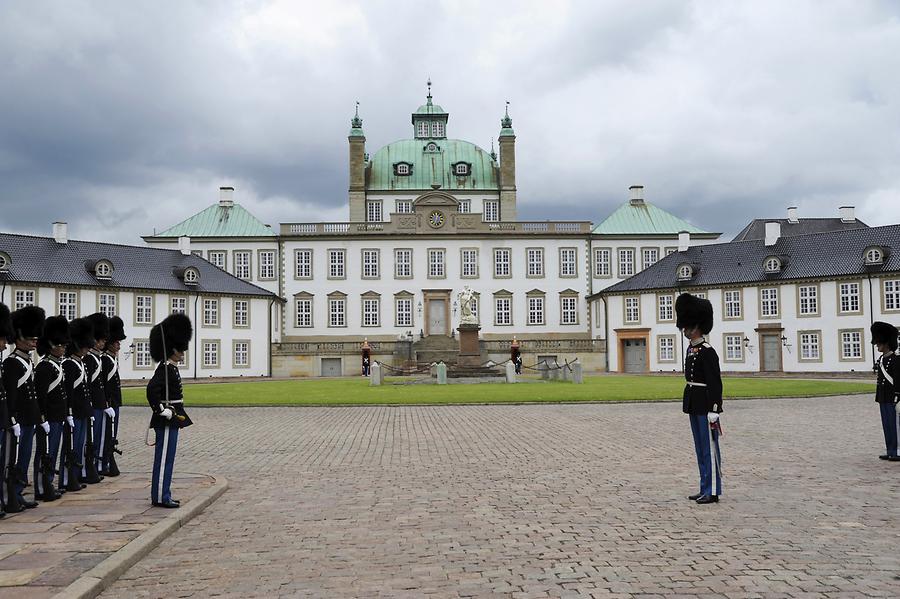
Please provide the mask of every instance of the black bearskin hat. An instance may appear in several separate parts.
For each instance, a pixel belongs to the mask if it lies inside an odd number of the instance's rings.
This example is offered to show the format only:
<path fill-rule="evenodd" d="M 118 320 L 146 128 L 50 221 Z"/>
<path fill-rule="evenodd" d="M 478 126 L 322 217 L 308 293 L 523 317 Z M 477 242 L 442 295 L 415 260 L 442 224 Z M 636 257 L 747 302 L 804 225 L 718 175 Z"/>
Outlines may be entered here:
<path fill-rule="evenodd" d="M 14 332 L 12 326 L 10 312 L 9 308 L 4 304 L 0 302 L 0 338 L 5 338 L 9 339 L 14 337 Z"/>
<path fill-rule="evenodd" d="M 682 293 L 675 301 L 676 325 L 679 329 L 687 329 L 697 327 L 705 335 L 709 333 L 713 327 L 713 310 L 711 302 L 705 299 L 699 298 L 688 293 Z"/>
<path fill-rule="evenodd" d="M 38 338 L 42 336 L 43 332 L 45 317 L 45 310 L 36 306 L 26 306 L 12 313 L 11 320 L 14 335 L 9 339 L 12 343 L 18 338 L 26 338 L 31 337 Z"/>
<path fill-rule="evenodd" d="M 875 321 L 871 326 L 872 344 L 886 344 L 891 351 L 896 351 L 898 347 L 898 328 L 886 322 Z"/>
<path fill-rule="evenodd" d="M 46 319 L 43 334 L 38 340 L 37 347 L 37 351 L 39 355 L 46 355 L 50 353 L 51 346 L 66 345 L 69 343 L 69 324 L 65 317 L 61 316 L 51 316 Z"/>
<path fill-rule="evenodd" d="M 83 349 L 89 349 L 95 347 L 95 342 L 92 323 L 86 318 L 79 318 L 69 322 L 69 332 L 70 342 L 67 351 L 67 355 L 71 355 L 76 353 Z"/>
<path fill-rule="evenodd" d="M 127 338 L 124 331 L 124 323 L 121 318 L 117 316 L 114 316 L 109 319 L 109 336 L 107 339 L 107 343 L 111 343 L 117 341 L 121 341 Z"/>
<path fill-rule="evenodd" d="M 97 312 L 86 317 L 91 323 L 93 327 L 93 332 L 95 340 L 108 340 L 110 335 L 110 320 L 106 315 L 100 312 Z"/>
<path fill-rule="evenodd" d="M 151 358 L 157 362 L 162 362 L 169 358 L 175 350 L 182 352 L 187 351 L 189 343 L 192 337 L 192 325 L 190 319 L 185 314 L 176 313 L 169 316 L 151 329 L 149 339 Z"/>

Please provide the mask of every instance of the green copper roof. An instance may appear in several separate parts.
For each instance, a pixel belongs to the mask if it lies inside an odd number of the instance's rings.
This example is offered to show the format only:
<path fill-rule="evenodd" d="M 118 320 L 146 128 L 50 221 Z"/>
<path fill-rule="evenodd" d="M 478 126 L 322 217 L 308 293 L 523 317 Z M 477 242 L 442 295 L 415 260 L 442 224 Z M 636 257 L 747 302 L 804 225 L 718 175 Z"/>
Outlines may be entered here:
<path fill-rule="evenodd" d="M 656 234 L 675 235 L 682 231 L 686 231 L 690 233 L 709 233 L 675 216 L 656 206 L 647 202 L 633 203 L 629 201 L 623 204 L 601 223 L 594 228 L 593 233 L 616 235 L 637 234 L 641 235 Z"/>
<path fill-rule="evenodd" d="M 193 238 L 206 237 L 273 237 L 276 233 L 239 204 L 236 203 L 229 207 L 223 207 L 218 204 L 213 205 L 162 232 L 154 235 L 158 237 L 170 237 L 189 236 Z"/>
<path fill-rule="evenodd" d="M 469 142 L 455 139 L 409 139 L 394 142 L 383 147 L 374 154 L 370 163 L 371 172 L 367 186 L 368 191 L 411 190 L 430 190 L 435 182 L 445 190 L 487 190 L 496 191 L 499 187 L 496 170 L 497 165 L 488 152 Z M 456 177 L 452 165 L 460 162 L 470 163 L 471 167 L 470 175 Z M 402 161 L 413 166 L 411 176 L 395 175 L 394 165 Z M 425 151 L 431 142 L 440 149 L 435 152 Z"/>
<path fill-rule="evenodd" d="M 427 114 L 444 115 L 448 114 L 440 105 L 428 103 L 420 106 L 416 109 L 415 114 Z"/>

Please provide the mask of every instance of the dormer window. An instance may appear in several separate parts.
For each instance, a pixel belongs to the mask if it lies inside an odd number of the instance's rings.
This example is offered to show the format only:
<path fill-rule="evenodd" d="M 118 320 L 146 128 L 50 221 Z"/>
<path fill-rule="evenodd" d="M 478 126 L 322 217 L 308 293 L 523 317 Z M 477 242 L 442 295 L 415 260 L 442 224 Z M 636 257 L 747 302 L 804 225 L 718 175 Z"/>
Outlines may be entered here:
<path fill-rule="evenodd" d="M 93 273 L 97 279 L 106 280 L 110 280 L 113 270 L 113 266 L 111 262 L 107 260 L 98 260 L 93 266 Z"/>
<path fill-rule="evenodd" d="M 782 263 L 779 257 L 771 256 L 765 259 L 764 266 L 765 272 L 769 274 L 776 273 L 780 272 L 782 268 Z"/>
<path fill-rule="evenodd" d="M 184 280 L 185 284 L 190 285 L 196 285 L 199 281 L 200 275 L 198 269 L 190 267 L 184 270 Z"/>
<path fill-rule="evenodd" d="M 0 251 L 0 273 L 8 273 L 11 262 L 11 258 L 7 253 Z"/>
<path fill-rule="evenodd" d="M 693 267 L 689 264 L 681 264 L 677 269 L 677 277 L 679 281 L 683 281 L 690 280 L 692 277 L 693 279 L 694 271 Z"/>
<path fill-rule="evenodd" d="M 867 266 L 882 265 L 884 261 L 884 251 L 879 247 L 868 247 L 865 252 L 865 263 Z"/>
<path fill-rule="evenodd" d="M 463 162 L 453 164 L 454 174 L 458 177 L 468 176 L 471 172 L 471 164 Z"/>
<path fill-rule="evenodd" d="M 408 163 L 404 162 L 394 163 L 394 171 L 395 175 L 400 176 L 408 176 L 412 174 L 412 165 Z"/>

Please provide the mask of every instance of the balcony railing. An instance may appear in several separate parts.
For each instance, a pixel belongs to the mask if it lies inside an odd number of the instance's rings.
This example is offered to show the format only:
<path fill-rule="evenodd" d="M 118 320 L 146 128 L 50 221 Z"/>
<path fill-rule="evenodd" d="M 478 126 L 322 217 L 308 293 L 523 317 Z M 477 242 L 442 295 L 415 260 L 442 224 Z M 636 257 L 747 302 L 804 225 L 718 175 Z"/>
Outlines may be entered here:
<path fill-rule="evenodd" d="M 491 234 L 500 235 L 512 233 L 523 234 L 546 235 L 556 234 L 573 235 L 590 233 L 593 224 L 588 221 L 548 221 L 526 222 L 483 222 L 476 214 L 454 214 L 446 227 L 437 230 L 417 221 L 418 215 L 394 214 L 391 221 L 383 222 L 329 222 L 307 223 L 281 223 L 281 234 L 287 236 L 309 236 L 413 234 L 418 231 L 433 234 L 450 234 L 454 233 Z"/>
<path fill-rule="evenodd" d="M 273 345 L 273 355 L 359 355 L 362 349 L 361 342 L 346 341 L 342 342 L 329 342 L 287 342 Z M 524 352 L 576 352 L 589 353 L 606 351 L 606 341 L 598 339 L 577 339 L 546 339 L 520 340 L 520 349 Z M 384 355 L 399 352 L 404 356 L 408 351 L 408 342 L 386 341 L 368 341 L 373 355 Z M 509 352 L 511 340 L 480 341 L 484 351 L 493 354 Z"/>

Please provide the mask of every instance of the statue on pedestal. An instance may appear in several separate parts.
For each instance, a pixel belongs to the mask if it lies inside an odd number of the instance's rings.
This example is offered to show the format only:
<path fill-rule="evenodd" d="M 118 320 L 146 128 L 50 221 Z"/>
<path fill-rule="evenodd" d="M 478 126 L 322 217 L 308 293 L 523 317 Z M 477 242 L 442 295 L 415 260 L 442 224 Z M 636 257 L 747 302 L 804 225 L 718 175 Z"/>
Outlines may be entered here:
<path fill-rule="evenodd" d="M 457 295 L 460 309 L 460 325 L 473 324 L 478 325 L 478 320 L 472 311 L 472 304 L 475 294 L 468 286 L 465 286 L 461 292 Z"/>

